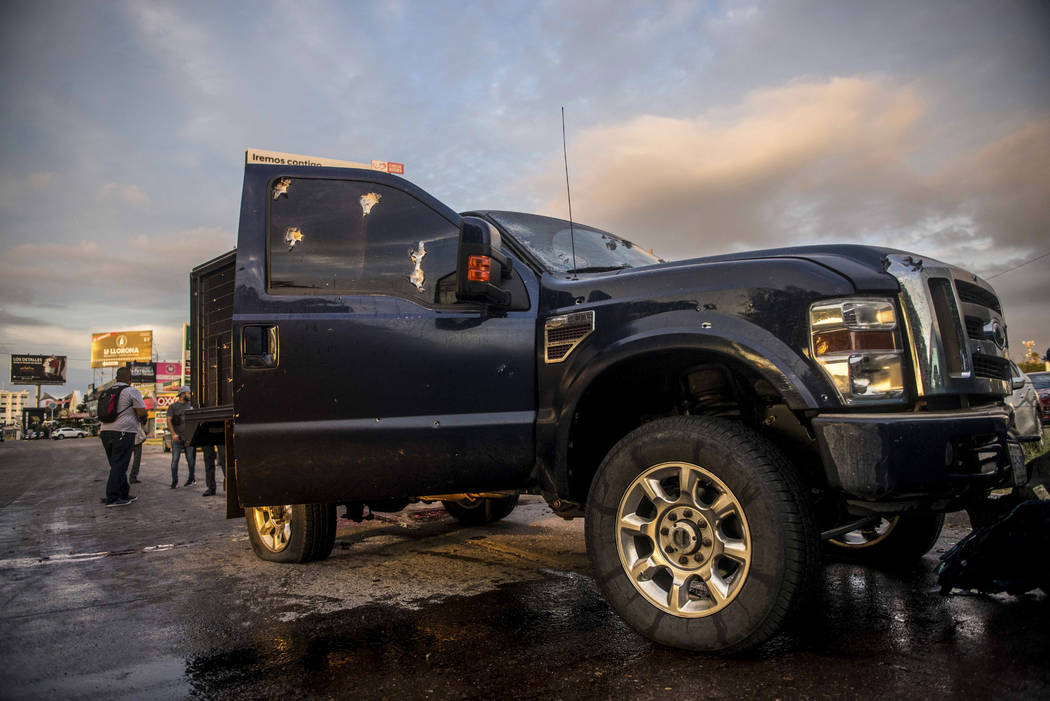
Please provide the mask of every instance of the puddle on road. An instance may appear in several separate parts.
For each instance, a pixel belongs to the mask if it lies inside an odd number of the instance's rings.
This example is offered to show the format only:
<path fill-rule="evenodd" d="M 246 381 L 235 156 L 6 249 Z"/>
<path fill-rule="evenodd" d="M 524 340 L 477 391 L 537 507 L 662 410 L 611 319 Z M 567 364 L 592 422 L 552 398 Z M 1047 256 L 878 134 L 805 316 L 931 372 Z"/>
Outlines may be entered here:
<path fill-rule="evenodd" d="M 799 633 L 781 636 L 756 652 L 734 658 L 715 658 L 656 646 L 633 632 L 605 605 L 592 578 L 571 572 L 541 570 L 544 579 L 503 585 L 480 595 L 427 602 L 415 609 L 375 603 L 353 609 L 309 615 L 283 623 L 253 621 L 251 629 L 225 650 L 192 658 L 185 670 L 194 693 L 209 698 L 267 697 L 290 693 L 311 697 L 355 695 L 366 689 L 369 696 L 415 698 L 658 697 L 673 693 L 711 696 L 780 696 L 864 695 L 874 689 L 905 698 L 991 692 L 1009 697 L 1027 689 L 1050 689 L 1050 679 L 1038 641 L 1044 642 L 1048 612 L 1042 595 L 1007 602 L 941 596 L 923 585 L 930 575 L 925 571 L 901 578 L 848 565 L 831 565 L 826 572 L 821 600 Z"/>
<path fill-rule="evenodd" d="M 533 678 L 554 673 L 541 669 L 571 650 L 577 661 L 602 658 L 612 652 L 636 654 L 653 646 L 630 632 L 600 599 L 592 579 L 573 573 L 563 573 L 545 580 L 509 585 L 477 596 L 446 600 L 417 610 L 375 604 L 322 616 L 311 616 L 256 632 L 250 645 L 189 661 L 186 673 L 194 692 L 206 697 L 233 698 L 250 690 L 254 695 L 275 693 L 279 689 L 296 689 L 307 696 L 340 695 L 358 689 L 377 696 L 496 697 L 514 696 L 533 688 Z"/>

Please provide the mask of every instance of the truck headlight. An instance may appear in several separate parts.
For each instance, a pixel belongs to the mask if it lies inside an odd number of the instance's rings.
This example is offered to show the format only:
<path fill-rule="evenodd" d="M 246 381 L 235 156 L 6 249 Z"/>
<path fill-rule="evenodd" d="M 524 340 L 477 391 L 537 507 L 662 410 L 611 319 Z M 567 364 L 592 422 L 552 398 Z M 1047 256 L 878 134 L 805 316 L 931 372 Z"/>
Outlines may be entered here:
<path fill-rule="evenodd" d="M 810 309 L 811 352 L 814 358 L 834 385 L 843 402 L 850 405 L 901 401 L 904 397 L 903 353 L 893 300 L 873 298 L 850 298 L 824 301 L 813 304 Z"/>

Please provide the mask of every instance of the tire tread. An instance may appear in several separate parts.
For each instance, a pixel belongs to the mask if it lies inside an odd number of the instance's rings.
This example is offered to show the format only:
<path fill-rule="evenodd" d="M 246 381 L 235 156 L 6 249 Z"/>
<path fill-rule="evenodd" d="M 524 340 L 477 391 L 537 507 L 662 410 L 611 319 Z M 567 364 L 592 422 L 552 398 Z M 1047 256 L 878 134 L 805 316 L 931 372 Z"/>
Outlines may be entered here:
<path fill-rule="evenodd" d="M 755 484 L 772 491 L 772 508 L 782 514 L 787 546 L 776 598 L 762 622 L 749 634 L 738 642 L 713 650 L 690 645 L 688 640 L 679 641 L 679 646 L 724 654 L 732 654 L 757 646 L 770 639 L 791 622 L 794 616 L 800 613 L 814 588 L 820 572 L 819 538 L 812 512 L 804 507 L 807 502 L 805 489 L 797 471 L 776 446 L 751 429 L 727 420 L 708 417 L 671 417 L 650 422 L 629 434 L 616 444 L 603 461 L 592 482 L 590 496 L 594 496 L 601 487 L 598 482 L 606 466 L 618 459 L 623 452 L 634 450 L 637 441 L 656 441 L 673 437 L 719 444 L 747 463 Z M 610 595 L 609 577 L 598 579 L 600 587 L 608 599 Z M 588 529 L 588 548 L 593 563 L 595 558 L 592 532 Z M 596 507 L 588 499 L 588 513 Z M 656 619 L 667 614 L 657 613 Z"/>

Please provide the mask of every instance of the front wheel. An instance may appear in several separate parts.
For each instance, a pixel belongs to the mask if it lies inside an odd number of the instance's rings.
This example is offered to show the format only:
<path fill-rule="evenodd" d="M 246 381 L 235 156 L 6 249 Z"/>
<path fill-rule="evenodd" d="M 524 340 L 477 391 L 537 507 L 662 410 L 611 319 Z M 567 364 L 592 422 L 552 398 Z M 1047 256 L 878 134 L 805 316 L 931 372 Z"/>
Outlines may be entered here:
<path fill-rule="evenodd" d="M 245 512 L 250 541 L 255 554 L 263 560 L 278 562 L 303 562 L 326 559 L 333 549 L 336 523 L 335 504 L 295 504 L 253 507 L 246 508 Z"/>
<path fill-rule="evenodd" d="M 596 472 L 588 495 L 585 526 L 588 550 L 598 583 L 611 606 L 639 633 L 668 646 L 726 655 L 756 646 L 775 635 L 804 602 L 819 573 L 818 535 L 798 475 L 776 447 L 748 428 L 720 419 L 680 417 L 653 421 L 633 431 L 614 447 Z"/>
<path fill-rule="evenodd" d="M 921 558 L 934 547 L 940 535 L 945 517 L 943 513 L 931 512 L 908 512 L 874 521 L 867 526 L 826 541 L 825 550 L 831 557 L 860 564 L 886 567 L 910 565 Z"/>
<path fill-rule="evenodd" d="M 483 525 L 503 519 L 511 513 L 518 503 L 519 495 L 515 494 L 510 496 L 497 498 L 469 497 L 454 501 L 442 501 L 443 506 L 449 514 L 462 523 L 469 525 Z"/>

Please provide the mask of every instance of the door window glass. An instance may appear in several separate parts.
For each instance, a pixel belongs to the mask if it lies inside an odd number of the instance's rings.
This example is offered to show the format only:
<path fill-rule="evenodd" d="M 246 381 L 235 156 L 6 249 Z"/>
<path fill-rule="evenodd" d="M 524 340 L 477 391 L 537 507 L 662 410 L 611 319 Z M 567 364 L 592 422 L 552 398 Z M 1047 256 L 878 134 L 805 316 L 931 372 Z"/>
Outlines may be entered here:
<path fill-rule="evenodd" d="M 271 293 L 318 294 L 389 294 L 437 304 L 440 279 L 455 271 L 455 252 L 458 241 L 458 226 L 416 198 L 396 188 L 362 181 L 282 178 L 273 182 L 270 193 L 268 288 Z"/>

